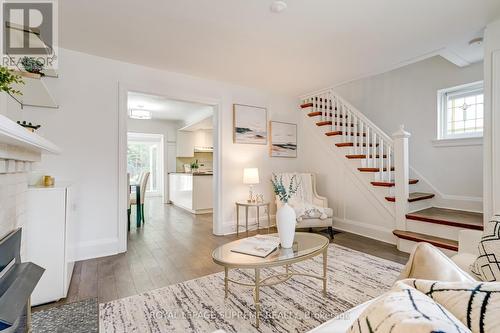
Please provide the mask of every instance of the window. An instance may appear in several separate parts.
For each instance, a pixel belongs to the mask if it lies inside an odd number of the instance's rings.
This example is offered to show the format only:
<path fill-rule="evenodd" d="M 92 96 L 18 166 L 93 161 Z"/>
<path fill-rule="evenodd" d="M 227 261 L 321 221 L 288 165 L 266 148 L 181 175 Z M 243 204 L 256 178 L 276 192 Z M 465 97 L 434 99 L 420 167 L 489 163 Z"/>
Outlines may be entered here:
<path fill-rule="evenodd" d="M 483 93 L 483 82 L 478 82 L 474 83 L 442 90 L 438 91 L 439 127 L 438 139 L 454 139 L 461 138 L 482 137 L 483 133 L 484 110 Z"/>
<path fill-rule="evenodd" d="M 150 176 L 147 189 L 148 195 L 160 195 L 163 191 L 163 180 L 162 176 L 163 172 L 163 135 L 136 133 L 128 133 L 127 162 L 127 169 L 130 176 L 131 183 L 138 183 L 143 172 L 150 171 Z"/>

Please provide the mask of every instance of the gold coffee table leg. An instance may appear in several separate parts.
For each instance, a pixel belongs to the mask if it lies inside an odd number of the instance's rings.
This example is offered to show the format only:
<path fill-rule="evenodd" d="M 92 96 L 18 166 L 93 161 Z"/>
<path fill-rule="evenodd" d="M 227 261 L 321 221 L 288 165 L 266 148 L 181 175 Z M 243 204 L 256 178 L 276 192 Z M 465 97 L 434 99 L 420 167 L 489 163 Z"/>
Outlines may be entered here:
<path fill-rule="evenodd" d="M 326 248 L 323 253 L 323 294 L 326 298 L 327 292 L 326 290 L 327 286 L 327 262 L 328 248 Z"/>
<path fill-rule="evenodd" d="M 225 269 L 225 276 L 224 280 L 225 288 L 225 298 L 229 297 L 228 296 L 228 267 L 223 268 Z"/>
<path fill-rule="evenodd" d="M 255 281 L 254 298 L 256 313 L 256 327 L 259 328 L 260 316 L 260 294 L 259 296 L 260 290 L 260 269 L 256 267 L 255 272 Z"/>

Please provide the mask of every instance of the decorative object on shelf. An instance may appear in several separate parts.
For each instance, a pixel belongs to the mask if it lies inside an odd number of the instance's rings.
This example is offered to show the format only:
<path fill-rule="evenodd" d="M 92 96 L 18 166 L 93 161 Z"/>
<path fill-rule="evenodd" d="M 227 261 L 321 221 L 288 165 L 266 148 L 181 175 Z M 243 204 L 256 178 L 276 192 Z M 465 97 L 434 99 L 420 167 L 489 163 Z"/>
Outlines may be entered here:
<path fill-rule="evenodd" d="M 259 172 L 258 168 L 244 168 L 243 173 L 243 184 L 248 185 L 249 185 L 249 197 L 247 201 L 248 202 L 255 202 L 255 199 L 253 193 L 253 185 L 259 184 L 260 183 Z"/>
<path fill-rule="evenodd" d="M 270 121 L 270 157 L 280 157 L 297 158 L 297 125 L 292 123 L 288 123 L 276 121 Z"/>
<path fill-rule="evenodd" d="M 43 186 L 48 187 L 54 186 L 55 182 L 55 178 L 51 176 L 46 175 L 42 177 L 42 182 Z"/>
<path fill-rule="evenodd" d="M 37 130 L 42 126 L 40 125 L 34 125 L 30 122 L 28 123 L 25 121 L 16 121 L 18 122 L 16 123 L 25 128 L 31 132 L 35 132 Z"/>
<path fill-rule="evenodd" d="M 274 192 L 279 199 L 284 204 L 276 211 L 276 218 L 279 237 L 283 248 L 291 248 L 293 244 L 295 234 L 296 218 L 296 214 L 293 208 L 288 203 L 289 199 L 296 193 L 300 185 L 295 175 L 291 177 L 290 183 L 287 188 L 283 183 L 283 178 L 273 173 L 271 181 L 273 186 Z"/>
<path fill-rule="evenodd" d="M 267 110 L 266 108 L 237 104 L 233 104 L 233 143 L 252 144 L 267 144 Z"/>
<path fill-rule="evenodd" d="M 263 203 L 264 201 L 263 194 L 258 194 L 254 197 L 256 197 L 256 202 L 259 203 Z"/>
<path fill-rule="evenodd" d="M 44 76 L 45 75 L 43 72 L 44 67 L 44 63 L 43 62 L 32 57 L 31 57 L 26 56 L 21 59 L 21 63 L 23 67 L 27 72 L 37 74 Z"/>
<path fill-rule="evenodd" d="M 24 84 L 24 81 L 23 81 L 21 76 L 14 73 L 6 67 L 2 66 L 0 66 L 0 91 L 3 91 L 8 93 L 11 95 L 22 95 L 22 92 L 16 89 L 12 88 L 13 83 L 14 84 Z"/>

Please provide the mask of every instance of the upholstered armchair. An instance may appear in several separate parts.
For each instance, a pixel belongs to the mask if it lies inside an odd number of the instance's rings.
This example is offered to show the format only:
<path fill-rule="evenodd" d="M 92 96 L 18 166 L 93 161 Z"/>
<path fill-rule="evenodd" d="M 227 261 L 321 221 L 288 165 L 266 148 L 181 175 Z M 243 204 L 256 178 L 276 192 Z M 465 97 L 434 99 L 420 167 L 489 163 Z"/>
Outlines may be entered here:
<path fill-rule="evenodd" d="M 309 189 L 312 194 L 312 202 L 308 203 L 322 208 L 326 216 L 319 216 L 323 214 L 320 214 L 305 215 L 297 218 L 297 222 L 296 229 L 309 228 L 327 228 L 329 232 L 332 239 L 333 239 L 333 210 L 328 207 L 328 201 L 326 197 L 321 196 L 317 193 L 316 184 L 316 178 L 315 174 L 309 173 L 298 173 L 297 175 L 301 177 L 301 178 L 306 177 L 310 177 L 309 180 L 305 178 L 303 182 L 301 182 L 301 187 L 305 184 L 310 184 L 311 188 Z M 282 204 L 278 198 L 276 200 L 277 208 L 280 208 Z M 297 198 L 295 198 L 288 203 L 293 207 L 293 202 L 297 200 Z"/>

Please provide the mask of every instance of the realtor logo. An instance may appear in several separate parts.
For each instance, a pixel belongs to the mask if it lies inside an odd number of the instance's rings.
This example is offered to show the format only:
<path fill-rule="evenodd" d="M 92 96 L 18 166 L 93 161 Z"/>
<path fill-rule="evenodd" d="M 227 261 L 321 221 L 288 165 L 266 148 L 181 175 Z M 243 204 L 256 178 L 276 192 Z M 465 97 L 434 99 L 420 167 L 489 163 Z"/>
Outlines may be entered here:
<path fill-rule="evenodd" d="M 4 59 L 2 65 L 12 66 L 19 62 L 20 58 L 27 57 L 34 58 L 53 68 L 56 57 L 55 47 L 56 41 L 57 26 L 55 21 L 57 17 L 56 11 L 57 7 L 57 2 L 48 0 L 18 1 L 11 0 L 9 1 L 4 1 L 2 8 L 3 13 L 2 17 L 3 21 L 1 26 L 3 43 L 2 43 Z"/>

